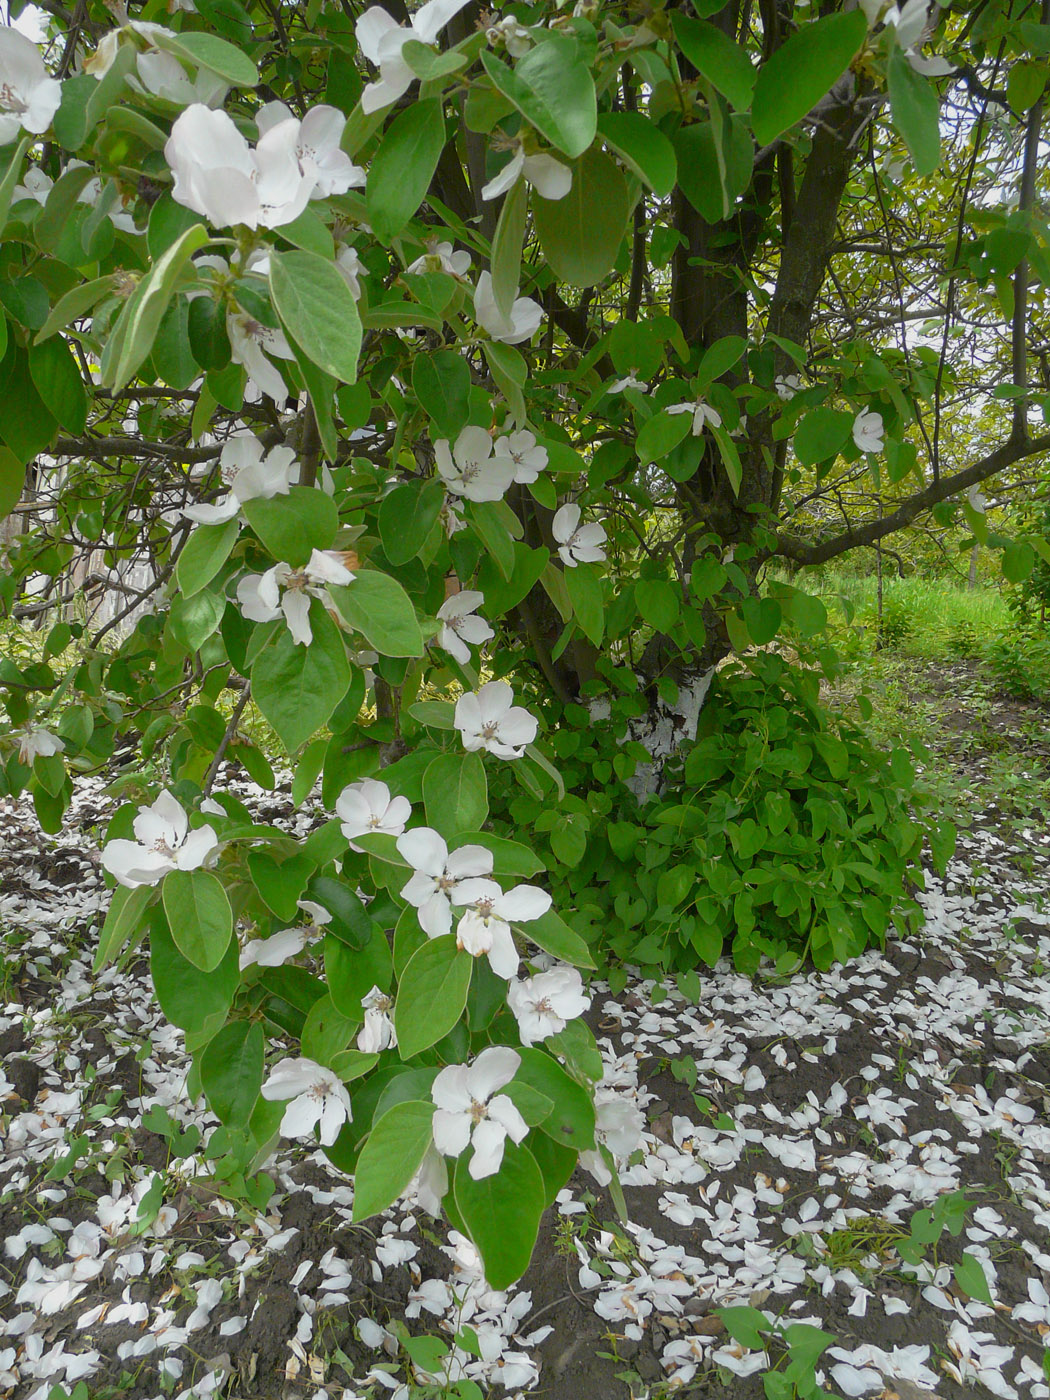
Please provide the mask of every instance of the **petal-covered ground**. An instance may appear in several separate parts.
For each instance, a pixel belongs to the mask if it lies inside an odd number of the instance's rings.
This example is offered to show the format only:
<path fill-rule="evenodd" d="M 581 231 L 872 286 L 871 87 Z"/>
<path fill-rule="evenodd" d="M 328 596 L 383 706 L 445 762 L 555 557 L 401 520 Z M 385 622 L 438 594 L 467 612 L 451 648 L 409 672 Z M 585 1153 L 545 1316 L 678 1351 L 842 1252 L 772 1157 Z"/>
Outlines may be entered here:
<path fill-rule="evenodd" d="M 631 1224 L 618 1223 L 608 1195 L 581 1173 L 560 1196 L 527 1277 L 508 1294 L 486 1289 L 471 1245 L 405 1204 L 365 1227 L 351 1225 L 352 1186 L 317 1153 L 290 1142 L 268 1167 L 277 1189 L 262 1210 L 221 1199 L 192 1151 L 215 1124 L 183 1094 L 188 1058 L 154 1003 L 145 965 L 90 974 L 105 895 L 93 832 L 105 804 L 100 783 L 82 782 L 62 836 L 42 837 L 28 808 L 0 803 L 0 923 L 6 954 L 0 997 L 0 1396 L 44 1398 L 83 1379 L 91 1396 L 312 1400 L 442 1393 L 424 1388 L 447 1375 L 464 1396 L 529 1394 L 567 1400 L 726 1392 L 736 1400 L 764 1395 L 763 1372 L 773 1400 L 804 1387 L 807 1370 L 835 1395 L 917 1399 L 927 1392 L 1049 1399 L 1044 1340 L 1050 1333 L 1050 841 L 1043 823 L 1002 840 L 1009 827 L 975 817 L 944 882 L 930 881 L 923 934 L 825 973 L 755 984 L 725 968 L 699 978 L 696 1000 L 636 980 L 615 997 L 597 984 L 590 1015 L 613 1083 L 645 1109 L 646 1145 L 622 1176 Z M 308 824 L 282 797 L 255 792 L 261 817 Z"/>

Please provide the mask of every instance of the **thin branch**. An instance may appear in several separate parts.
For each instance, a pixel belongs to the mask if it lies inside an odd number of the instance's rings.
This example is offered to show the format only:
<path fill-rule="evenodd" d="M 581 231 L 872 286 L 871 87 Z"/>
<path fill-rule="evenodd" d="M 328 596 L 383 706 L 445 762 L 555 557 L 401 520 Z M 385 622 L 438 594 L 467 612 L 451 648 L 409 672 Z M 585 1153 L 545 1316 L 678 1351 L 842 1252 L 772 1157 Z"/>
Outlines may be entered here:
<path fill-rule="evenodd" d="M 205 797 L 209 796 L 220 767 L 231 743 L 236 734 L 240 719 L 249 701 L 251 692 L 250 683 L 246 682 L 234 709 L 233 713 L 216 751 L 205 777 L 202 790 Z"/>

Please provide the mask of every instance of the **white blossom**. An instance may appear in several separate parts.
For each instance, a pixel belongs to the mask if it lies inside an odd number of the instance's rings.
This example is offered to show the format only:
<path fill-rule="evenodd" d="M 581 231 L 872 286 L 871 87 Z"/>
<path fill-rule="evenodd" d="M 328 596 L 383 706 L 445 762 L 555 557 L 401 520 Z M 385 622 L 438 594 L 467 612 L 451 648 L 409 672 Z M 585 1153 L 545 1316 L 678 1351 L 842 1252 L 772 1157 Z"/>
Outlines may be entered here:
<path fill-rule="evenodd" d="M 580 563 L 604 561 L 606 556 L 602 546 L 607 538 L 604 528 L 598 523 L 581 524 L 581 509 L 576 503 L 569 503 L 559 508 L 554 517 L 551 526 L 553 536 L 558 545 L 558 553 L 566 566 L 573 567 Z"/>
<path fill-rule="evenodd" d="M 292 360 L 295 355 L 281 330 L 263 325 L 247 312 L 231 309 L 227 316 L 227 331 L 230 342 L 232 360 L 245 368 L 251 380 L 279 406 L 284 405 L 288 391 L 283 379 L 272 363 L 270 357 Z"/>
<path fill-rule="evenodd" d="M 774 388 L 779 399 L 783 402 L 788 402 L 803 389 L 803 381 L 797 373 L 792 375 L 778 376 L 774 381 Z"/>
<path fill-rule="evenodd" d="M 317 172 L 303 173 L 298 156 L 300 122 L 292 116 L 268 128 L 253 150 L 227 113 L 196 103 L 186 108 L 174 123 L 163 153 L 174 175 L 173 198 L 219 227 L 238 226 L 275 228 L 293 221 L 303 212 L 318 182 Z"/>
<path fill-rule="evenodd" d="M 857 447 L 864 452 L 882 452 L 884 444 L 884 428 L 882 416 L 875 411 L 864 410 L 856 417 L 852 430 L 853 440 Z"/>
<path fill-rule="evenodd" d="M 492 853 L 479 845 L 467 844 L 450 853 L 444 838 L 432 828 L 418 827 L 397 838 L 397 850 L 412 868 L 414 873 L 401 891 L 401 897 L 417 909 L 420 927 L 431 938 L 449 935 L 452 925 L 452 910 L 451 899 L 460 881 L 491 874 L 494 862 Z"/>
<path fill-rule="evenodd" d="M 273 100 L 262 107 L 255 119 L 261 137 L 289 120 L 296 122 L 295 153 L 301 175 L 314 181 L 310 198 L 315 200 L 345 193 L 352 188 L 364 186 L 366 179 L 366 170 L 355 165 L 340 146 L 346 122 L 344 114 L 332 105 L 319 104 L 309 109 L 300 122 L 285 104 Z"/>
<path fill-rule="evenodd" d="M 493 456 L 493 442 L 485 428 L 469 425 L 463 428 L 451 448 L 447 439 L 436 440 L 434 447 L 437 469 L 449 490 L 455 494 L 477 502 L 501 500 L 514 479 L 515 464 L 510 457 Z"/>
<path fill-rule="evenodd" d="M 542 308 L 534 299 L 519 297 L 514 301 L 509 315 L 504 315 L 496 304 L 490 271 L 483 271 L 479 276 L 474 296 L 475 319 L 492 339 L 509 344 L 515 344 L 531 339 L 542 322 L 543 316 Z"/>
<path fill-rule="evenodd" d="M 520 964 L 510 925 L 540 918 L 550 909 L 552 901 L 549 893 L 535 886 L 521 885 L 504 892 L 495 881 L 486 877 L 461 880 L 451 896 L 453 904 L 466 907 L 457 924 L 457 946 L 475 957 L 487 956 L 492 969 L 498 976 L 508 979 L 515 976 Z"/>
<path fill-rule="evenodd" d="M 49 757 L 64 751 L 65 746 L 63 740 L 46 729 L 28 722 L 19 733 L 19 747 L 18 754 L 19 762 L 27 766 L 31 766 L 36 757 Z"/>
<path fill-rule="evenodd" d="M 380 81 L 366 85 L 361 95 L 361 108 L 367 115 L 389 106 L 400 98 L 415 80 L 415 75 L 402 56 L 403 47 L 410 39 L 432 46 L 442 30 L 469 0 L 429 0 L 412 17 L 408 27 L 399 26 L 389 13 L 380 6 L 372 6 L 357 19 L 356 38 L 362 52 L 380 71 Z"/>
<path fill-rule="evenodd" d="M 508 990 L 508 1004 L 517 1021 L 519 1032 L 523 1045 L 530 1046 L 563 1030 L 567 1021 L 582 1015 L 590 1005 L 590 997 L 585 994 L 581 976 L 575 968 L 562 966 L 552 968 L 523 980 L 513 980 Z"/>
<path fill-rule="evenodd" d="M 16 29 L 8 25 L 0 25 L 0 145 L 5 145 L 15 140 L 20 129 L 35 135 L 43 134 L 49 127 L 61 101 L 61 83 L 49 75 L 39 51 L 34 43 Z"/>
<path fill-rule="evenodd" d="M 357 1047 L 362 1053 L 375 1054 L 389 1048 L 396 1047 L 397 1039 L 393 1021 L 390 1014 L 392 1007 L 391 999 L 375 985 L 360 1003 L 365 1012 L 364 1024 L 356 1039 Z"/>
<path fill-rule="evenodd" d="M 569 192 L 572 185 L 572 169 L 548 153 L 526 154 L 519 142 L 514 154 L 493 179 L 482 188 L 482 199 L 489 200 L 499 197 L 512 188 L 521 176 L 533 187 L 541 197 L 553 201 L 562 200 Z"/>
<path fill-rule="evenodd" d="M 487 27 L 486 36 L 490 44 L 495 47 L 502 43 L 513 58 L 522 57 L 532 46 L 532 40 L 527 28 L 513 15 L 506 15 Z"/>
<path fill-rule="evenodd" d="M 515 465 L 514 482 L 521 484 L 527 484 L 535 481 L 548 464 L 549 456 L 547 449 L 538 443 L 536 437 L 530 430 L 522 429 L 497 439 L 494 448 L 495 455 L 509 457 Z"/>
<path fill-rule="evenodd" d="M 243 615 L 251 621 L 264 622 L 275 620 L 283 615 L 295 643 L 308 646 L 312 641 L 312 629 L 309 618 L 309 604 L 311 596 L 325 601 L 327 584 L 348 585 L 356 577 L 346 568 L 337 552 L 312 549 L 308 564 L 295 569 L 283 560 L 261 575 L 251 574 L 245 576 L 238 582 L 237 597 Z"/>
<path fill-rule="evenodd" d="M 407 274 L 445 273 L 460 280 L 464 279 L 471 266 L 471 257 L 468 251 L 453 249 L 453 243 L 432 238 L 427 241 L 426 251 L 412 262 L 406 269 Z"/>
<path fill-rule="evenodd" d="M 132 827 L 137 840 L 115 839 L 105 846 L 101 856 L 103 867 L 127 888 L 156 884 L 171 870 L 192 870 L 200 867 L 218 843 L 218 836 L 209 824 L 190 831 L 187 813 L 178 801 L 165 788 L 153 804 L 140 806 Z"/>
<path fill-rule="evenodd" d="M 311 1134 L 315 1125 L 320 1125 L 320 1141 L 325 1146 L 333 1145 L 344 1123 L 352 1120 L 350 1100 L 345 1087 L 333 1072 L 308 1058 L 288 1058 L 280 1060 L 261 1089 L 262 1096 L 271 1101 L 289 1100 L 280 1124 L 281 1135 L 288 1137 L 303 1137 Z"/>
<path fill-rule="evenodd" d="M 526 1136 L 529 1128 L 510 1098 L 495 1091 L 510 1083 L 521 1062 L 520 1054 L 508 1047 L 490 1046 L 481 1052 L 472 1064 L 449 1066 L 439 1072 L 432 1086 L 432 1098 L 437 1107 L 433 1120 L 434 1146 L 443 1155 L 458 1158 L 470 1144 L 474 1151 L 467 1170 L 474 1180 L 480 1180 L 497 1172 L 502 1162 L 507 1137 L 517 1144 Z"/>
<path fill-rule="evenodd" d="M 463 694 L 456 703 L 454 723 L 461 736 L 464 747 L 469 753 L 483 748 L 501 758 L 510 759 L 520 758 L 526 746 L 536 738 L 538 720 L 522 707 L 513 707 L 513 690 L 506 681 L 496 680 L 482 685 L 478 691 Z"/>
<path fill-rule="evenodd" d="M 637 378 L 633 370 L 626 375 L 612 382 L 606 392 L 611 393 L 619 393 L 628 388 L 633 389 L 643 394 L 649 391 L 648 383 Z"/>
<path fill-rule="evenodd" d="M 302 951 L 310 940 L 313 930 L 299 927 L 283 930 L 265 939 L 252 939 L 243 947 L 239 961 L 239 966 L 242 971 L 250 966 L 279 967 Z"/>
<path fill-rule="evenodd" d="M 485 620 L 477 615 L 476 611 L 484 602 L 483 594 L 475 590 L 463 590 L 448 598 L 437 611 L 437 617 L 444 625 L 438 637 L 438 644 L 461 664 L 468 664 L 470 659 L 469 645 L 478 645 L 494 636 L 493 630 Z"/>
<path fill-rule="evenodd" d="M 360 282 L 361 277 L 367 274 L 367 270 L 361 260 L 355 247 L 348 245 L 341 245 L 338 250 L 334 264 L 346 282 L 355 300 L 360 298 L 362 289 Z"/>
<path fill-rule="evenodd" d="M 722 422 L 720 414 L 716 410 L 700 400 L 671 405 L 664 411 L 671 416 L 686 413 L 692 414 L 691 435 L 700 436 L 708 423 L 715 427 L 720 427 Z"/>
<path fill-rule="evenodd" d="M 275 445 L 267 454 L 259 439 L 248 429 L 231 436 L 224 445 L 220 457 L 220 471 L 231 490 L 217 502 L 192 505 L 183 509 L 182 515 L 198 523 L 220 523 L 235 518 L 243 501 L 256 498 L 270 499 L 286 494 L 299 477 L 299 464 L 293 451 L 284 445 Z"/>
<path fill-rule="evenodd" d="M 392 797 L 388 785 L 382 781 L 370 778 L 358 781 L 344 788 L 336 800 L 335 811 L 341 822 L 341 832 L 349 840 L 351 850 L 361 850 L 353 843 L 357 837 L 375 832 L 400 837 L 411 814 L 411 803 L 404 796 Z"/>

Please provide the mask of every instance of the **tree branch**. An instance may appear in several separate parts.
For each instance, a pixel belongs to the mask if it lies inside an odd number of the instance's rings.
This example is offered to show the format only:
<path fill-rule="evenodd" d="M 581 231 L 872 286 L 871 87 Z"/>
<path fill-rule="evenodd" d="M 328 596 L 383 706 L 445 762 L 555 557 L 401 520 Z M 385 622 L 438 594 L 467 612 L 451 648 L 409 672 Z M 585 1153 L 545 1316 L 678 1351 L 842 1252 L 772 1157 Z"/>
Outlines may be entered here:
<path fill-rule="evenodd" d="M 854 548 L 873 545 L 876 541 L 909 525 L 919 515 L 952 496 L 964 491 L 1017 462 L 1050 450 L 1050 433 L 1037 438 L 1007 442 L 964 470 L 936 481 L 900 504 L 896 510 L 882 519 L 873 519 L 816 544 L 791 536 L 778 535 L 775 548 L 768 555 L 786 558 L 804 565 L 822 564 Z"/>

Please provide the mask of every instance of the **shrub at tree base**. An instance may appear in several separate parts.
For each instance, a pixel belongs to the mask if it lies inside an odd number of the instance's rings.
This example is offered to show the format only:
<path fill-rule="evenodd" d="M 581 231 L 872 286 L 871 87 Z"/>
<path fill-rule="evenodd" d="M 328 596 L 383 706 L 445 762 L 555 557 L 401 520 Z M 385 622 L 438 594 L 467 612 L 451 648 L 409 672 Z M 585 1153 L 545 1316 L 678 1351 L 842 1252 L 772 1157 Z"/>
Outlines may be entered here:
<path fill-rule="evenodd" d="M 752 975 L 766 959 L 780 972 L 796 968 L 808 957 L 820 968 L 856 956 L 872 943 L 882 944 L 888 928 L 912 929 L 921 911 L 906 889 L 923 887 L 922 857 L 928 837 L 935 866 L 942 871 L 954 845 L 954 828 L 928 817 L 915 763 L 928 755 L 876 749 L 860 728 L 831 713 L 819 700 L 820 673 L 789 664 L 776 654 L 759 654 L 720 670 L 701 713 L 697 740 L 684 746 L 664 769 L 662 794 L 642 804 L 617 776 L 634 766 L 624 747 L 588 727 L 566 726 L 551 739 L 574 795 L 555 813 L 544 813 L 541 803 L 502 784 L 511 821 L 544 834 L 549 847 L 548 880 L 558 902 L 577 906 L 591 945 L 616 962 L 639 965 L 654 974 L 686 971 L 729 954 L 738 969 Z"/>
<path fill-rule="evenodd" d="M 704 697 L 726 656 L 814 642 L 827 622 L 822 603 L 764 568 L 778 558 L 797 570 L 873 544 L 930 512 L 965 525 L 1016 582 L 1050 546 L 992 532 L 977 483 L 1023 481 L 1023 465 L 1050 446 L 1029 424 L 1050 402 L 1028 382 L 1028 339 L 1045 345 L 1040 287 L 1050 273 L 1039 209 L 1044 28 L 993 4 L 975 17 L 915 0 L 829 7 L 521 3 L 498 19 L 462 0 L 431 0 L 413 12 L 217 0 L 148 1 L 136 15 L 92 1 L 27 11 L 0 31 L 0 494 L 2 609 L 49 626 L 38 661 L 0 660 L 2 796 L 29 792 L 43 827 L 59 830 L 76 775 L 150 758 L 158 778 L 113 816 L 101 858 L 115 885 L 97 962 L 147 949 L 157 997 L 193 1052 L 190 1093 L 204 1095 L 221 1124 L 204 1149 L 226 1191 L 262 1203 L 272 1185 L 260 1171 L 277 1135 L 317 1143 L 354 1178 L 358 1220 L 407 1193 L 469 1234 L 497 1288 L 525 1270 L 544 1210 L 579 1162 L 617 1193 L 616 1163 L 639 1139 L 638 1115 L 614 1099 L 583 1015 L 595 953 L 686 969 L 730 947 L 740 967 L 851 955 L 908 912 L 900 881 L 918 877 L 919 830 L 906 810 L 913 768 L 820 713 L 810 679 L 763 658 Z M 319 790 L 323 819 L 303 840 L 261 822 L 223 786 L 224 761 L 272 788 L 271 760 L 251 725 L 264 724 L 288 757 L 297 807 Z"/>

